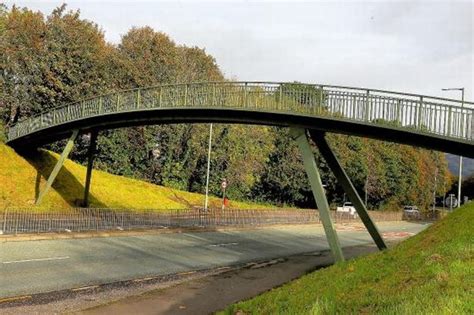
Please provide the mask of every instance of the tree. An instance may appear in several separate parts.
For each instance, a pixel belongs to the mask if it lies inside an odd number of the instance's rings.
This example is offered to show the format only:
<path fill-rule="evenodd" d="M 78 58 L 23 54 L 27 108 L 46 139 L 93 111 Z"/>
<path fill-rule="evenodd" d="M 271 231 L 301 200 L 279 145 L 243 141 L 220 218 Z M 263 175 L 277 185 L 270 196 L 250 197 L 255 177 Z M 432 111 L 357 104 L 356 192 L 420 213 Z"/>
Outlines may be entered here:
<path fill-rule="evenodd" d="M 42 84 L 41 79 L 41 69 L 44 63 L 42 59 L 47 55 L 47 51 L 45 47 L 45 39 L 46 26 L 43 17 L 41 13 L 35 13 L 26 9 L 19 9 L 14 6 L 7 14 L 3 6 L 1 12 L 2 29 L 0 45 L 0 50 L 2 53 L 0 56 L 0 66 L 2 93 L 2 109 L 3 119 L 8 123 L 14 122 L 21 116 L 40 110 L 42 104 L 37 101 L 34 97 L 37 87 Z"/>
<path fill-rule="evenodd" d="M 9 109 L 11 122 L 26 114 L 31 115 L 55 106 L 104 92 L 109 89 L 109 83 L 107 67 L 112 46 L 106 43 L 103 34 L 96 24 L 80 18 L 79 11 L 72 11 L 66 12 L 66 4 L 56 9 L 45 20 L 41 13 L 36 13 L 26 9 L 18 9 L 14 6 L 7 16 L 5 40 L 2 40 L 2 68 L 3 76 L 8 96 L 7 105 Z"/>
<path fill-rule="evenodd" d="M 2 123 L 8 125 L 24 117 L 64 104 L 102 93 L 125 89 L 183 82 L 220 81 L 226 80 L 214 58 L 202 48 L 176 45 L 170 37 L 149 27 L 132 28 L 122 38 L 118 46 L 106 43 L 103 33 L 95 23 L 81 18 L 79 11 L 67 11 L 63 4 L 46 17 L 39 12 L 0 5 L 0 115 Z M 220 182 L 224 177 L 229 181 L 228 197 L 243 199 L 252 198 L 284 205 L 315 207 L 298 148 L 285 128 L 216 124 L 211 159 L 211 194 L 220 194 Z M 101 131 L 95 166 L 112 173 L 143 179 L 155 183 L 196 192 L 204 192 L 207 158 L 208 124 L 176 124 L 138 127 Z M 439 153 L 396 144 L 341 135 L 329 135 L 328 140 L 360 194 L 367 188 L 369 208 L 378 209 L 395 209 L 404 204 L 415 204 L 425 209 L 433 200 L 433 190 L 439 194 L 450 185 L 445 157 Z M 271 94 L 258 87 L 250 87 L 247 101 L 256 106 L 277 100 L 290 109 L 324 112 L 325 95 L 320 87 L 295 83 L 285 84 Z M 330 203 L 341 203 L 344 198 L 344 193 L 314 145 L 313 149 Z M 86 163 L 88 139 L 84 137 L 78 140 L 71 158 Z M 61 142 L 46 147 L 58 151 L 64 146 Z"/>

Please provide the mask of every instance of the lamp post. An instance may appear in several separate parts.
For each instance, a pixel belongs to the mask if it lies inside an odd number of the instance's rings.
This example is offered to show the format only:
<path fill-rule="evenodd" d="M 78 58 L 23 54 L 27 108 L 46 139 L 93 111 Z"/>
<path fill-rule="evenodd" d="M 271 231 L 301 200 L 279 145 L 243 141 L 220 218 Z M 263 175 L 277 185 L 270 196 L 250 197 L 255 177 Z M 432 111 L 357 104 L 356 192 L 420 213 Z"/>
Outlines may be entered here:
<path fill-rule="evenodd" d="M 459 164 L 458 183 L 458 205 L 456 206 L 460 207 L 461 203 L 461 196 L 462 176 L 463 157 L 459 155 Z M 464 106 L 464 91 L 465 91 L 464 87 L 459 87 L 461 88 L 443 88 L 442 91 L 461 91 L 461 112 Z M 461 121 L 461 123 L 461 128 L 463 125 Z M 462 120 L 462 115 L 461 118 Z"/>
<path fill-rule="evenodd" d="M 212 139 L 213 125 L 211 122 L 210 127 L 209 133 L 208 152 L 207 169 L 206 184 L 205 203 L 205 204 L 204 208 L 206 212 L 208 209 L 208 201 L 209 185 L 210 165 L 211 153 Z"/>

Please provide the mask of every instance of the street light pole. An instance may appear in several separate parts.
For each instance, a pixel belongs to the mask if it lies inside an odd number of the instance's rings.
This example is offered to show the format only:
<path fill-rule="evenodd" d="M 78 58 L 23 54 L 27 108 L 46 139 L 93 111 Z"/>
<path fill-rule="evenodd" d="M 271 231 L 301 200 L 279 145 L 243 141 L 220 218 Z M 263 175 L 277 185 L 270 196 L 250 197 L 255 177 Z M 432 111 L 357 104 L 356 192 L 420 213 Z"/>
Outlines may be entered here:
<path fill-rule="evenodd" d="M 461 203 L 461 197 L 462 175 L 463 161 L 463 157 L 459 155 L 459 164 L 458 183 L 458 203 L 457 207 L 460 207 Z M 465 89 L 466 88 L 463 87 L 459 88 L 443 88 L 442 91 L 453 91 L 451 90 L 461 91 L 461 112 L 464 107 L 464 93 Z M 463 119 L 463 117 L 461 114 L 461 119 Z M 463 126 L 463 124 L 461 121 L 461 126 Z"/>
<path fill-rule="evenodd" d="M 206 184 L 205 203 L 205 204 L 204 208 L 206 212 L 208 209 L 208 203 L 209 185 L 210 165 L 211 153 L 212 139 L 213 125 L 211 122 L 210 127 L 209 133 L 208 152 L 207 169 Z"/>

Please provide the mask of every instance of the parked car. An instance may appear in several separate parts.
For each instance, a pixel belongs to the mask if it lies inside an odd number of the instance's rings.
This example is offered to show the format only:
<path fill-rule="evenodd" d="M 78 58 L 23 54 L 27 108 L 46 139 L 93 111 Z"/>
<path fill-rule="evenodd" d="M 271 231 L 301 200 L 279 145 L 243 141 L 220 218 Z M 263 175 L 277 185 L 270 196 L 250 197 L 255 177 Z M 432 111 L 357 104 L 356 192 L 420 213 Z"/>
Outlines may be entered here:
<path fill-rule="evenodd" d="M 417 219 L 415 220 L 421 219 L 421 214 L 417 206 L 412 205 L 408 205 L 403 207 L 403 218 L 406 219 Z"/>
<path fill-rule="evenodd" d="M 338 207 L 336 208 L 336 212 L 341 213 L 346 213 L 353 217 L 357 217 L 357 213 L 356 210 L 351 202 L 345 202 L 342 207 Z"/>

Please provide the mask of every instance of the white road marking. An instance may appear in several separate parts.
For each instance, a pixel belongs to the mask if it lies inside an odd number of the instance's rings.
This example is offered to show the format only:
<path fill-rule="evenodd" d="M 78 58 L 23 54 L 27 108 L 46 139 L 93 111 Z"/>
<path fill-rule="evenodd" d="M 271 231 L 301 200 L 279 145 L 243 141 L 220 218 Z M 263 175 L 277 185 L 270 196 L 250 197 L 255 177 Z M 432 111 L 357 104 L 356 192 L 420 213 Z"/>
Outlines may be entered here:
<path fill-rule="evenodd" d="M 228 243 L 214 244 L 208 245 L 211 247 L 218 247 L 233 246 L 238 245 L 238 243 L 234 242 L 232 243 Z"/>
<path fill-rule="evenodd" d="M 92 285 L 94 286 L 88 286 L 76 288 L 71 289 L 71 291 L 75 292 L 80 291 L 88 290 L 97 288 L 100 286 L 96 285 Z"/>
<path fill-rule="evenodd" d="M 3 264 L 9 264 L 18 263 L 31 262 L 42 261 L 61 260 L 68 259 L 71 257 L 67 256 L 64 256 L 60 257 L 51 257 L 45 258 L 29 259 L 13 261 L 7 261 L 1 263 Z"/>

